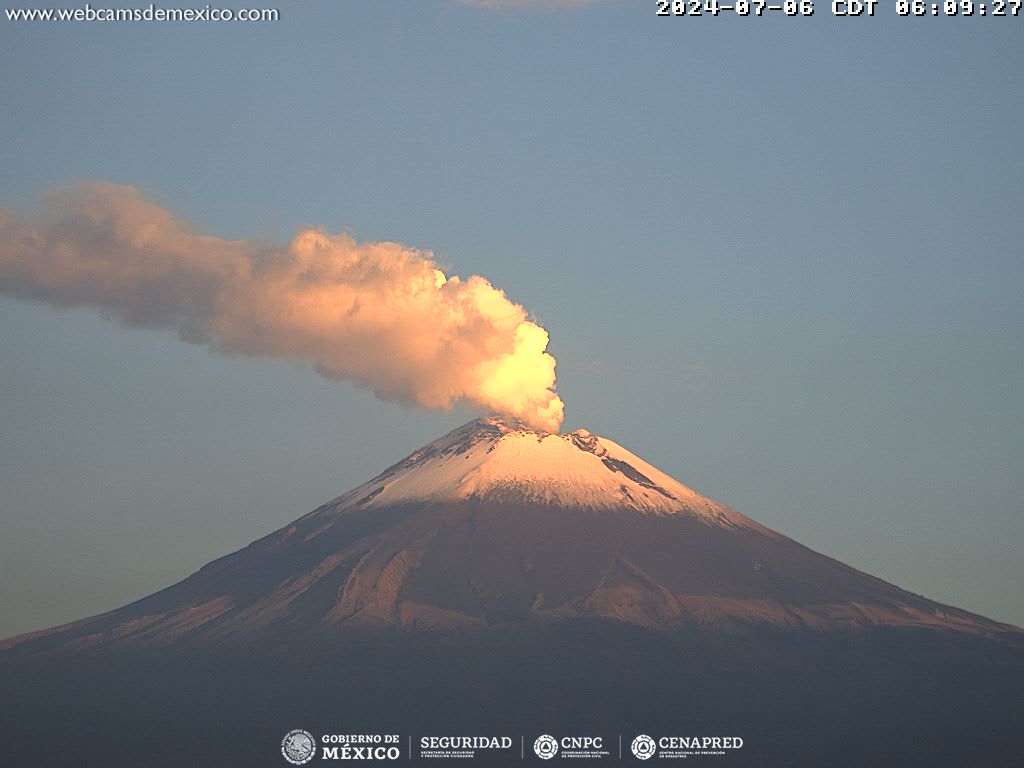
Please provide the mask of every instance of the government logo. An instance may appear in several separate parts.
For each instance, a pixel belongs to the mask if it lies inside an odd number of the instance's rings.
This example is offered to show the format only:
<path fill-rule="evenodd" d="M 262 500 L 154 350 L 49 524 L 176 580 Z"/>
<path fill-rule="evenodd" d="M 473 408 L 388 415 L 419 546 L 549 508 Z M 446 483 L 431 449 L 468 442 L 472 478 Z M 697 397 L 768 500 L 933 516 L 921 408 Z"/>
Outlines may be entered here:
<path fill-rule="evenodd" d="M 316 749 L 314 737 L 307 731 L 300 729 L 293 729 L 286 734 L 281 744 L 282 754 L 287 761 L 294 765 L 302 765 L 313 759 Z"/>
<path fill-rule="evenodd" d="M 656 752 L 656 744 L 653 738 L 647 735 L 641 734 L 634 739 L 631 745 L 632 751 L 635 757 L 642 760 L 646 760 L 652 757 Z"/>
<path fill-rule="evenodd" d="M 534 750 L 538 757 L 545 760 L 553 758 L 558 752 L 558 744 L 556 740 L 553 736 L 545 734 L 537 738 L 534 744 Z"/>

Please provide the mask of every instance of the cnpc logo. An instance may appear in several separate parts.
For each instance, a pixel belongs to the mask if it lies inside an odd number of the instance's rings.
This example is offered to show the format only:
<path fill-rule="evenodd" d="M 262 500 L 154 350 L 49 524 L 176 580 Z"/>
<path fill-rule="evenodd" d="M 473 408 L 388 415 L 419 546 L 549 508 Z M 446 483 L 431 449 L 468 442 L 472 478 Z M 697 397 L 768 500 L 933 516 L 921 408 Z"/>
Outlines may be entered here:
<path fill-rule="evenodd" d="M 559 748 L 557 740 L 552 735 L 544 734 L 537 738 L 534 744 L 534 750 L 536 755 L 542 759 L 547 760 L 556 756 Z"/>
<path fill-rule="evenodd" d="M 545 733 L 534 741 L 534 750 L 538 757 L 545 760 L 555 757 L 561 749 L 565 757 L 572 757 L 591 756 L 579 754 L 603 750 L 603 738 L 599 736 L 566 736 L 559 739 Z"/>

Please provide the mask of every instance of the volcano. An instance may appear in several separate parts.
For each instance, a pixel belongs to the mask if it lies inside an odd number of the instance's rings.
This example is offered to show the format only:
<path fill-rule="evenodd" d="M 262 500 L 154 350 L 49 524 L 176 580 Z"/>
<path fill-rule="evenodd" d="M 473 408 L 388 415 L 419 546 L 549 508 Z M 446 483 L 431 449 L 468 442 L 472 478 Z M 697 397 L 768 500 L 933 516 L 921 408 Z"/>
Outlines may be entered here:
<path fill-rule="evenodd" d="M 587 619 L 604 620 L 669 632 L 700 624 L 718 627 L 757 625 L 818 629 L 883 626 L 937 627 L 982 634 L 1014 633 L 1011 627 L 913 595 L 810 550 L 683 485 L 610 440 L 582 430 L 563 435 L 549 434 L 493 418 L 476 420 L 419 449 L 378 476 L 242 550 L 211 563 L 177 585 L 111 613 L 8 642 L 7 646 L 58 647 L 244 640 L 254 636 L 299 638 L 363 627 L 390 625 L 413 631 L 464 630 Z"/>
<path fill-rule="evenodd" d="M 135 740 L 121 738 L 127 764 L 163 764 L 150 749 L 158 743 L 168 764 L 218 764 L 224 754 L 169 742 L 153 722 L 236 736 L 224 751 L 253 764 L 280 765 L 280 757 L 253 743 L 294 727 L 281 707 L 287 703 L 324 730 L 337 718 L 360 727 L 507 729 L 512 732 L 573 727 L 696 733 L 703 727 L 746 737 L 746 754 L 728 758 L 754 765 L 856 764 L 865 759 L 900 765 L 929 764 L 957 755 L 1009 756 L 1023 707 L 1024 631 L 914 594 L 811 550 L 680 483 L 616 443 L 583 430 L 554 435 L 496 418 L 476 419 L 418 450 L 372 479 L 239 551 L 214 561 L 176 585 L 109 613 L 8 640 L 0 646 L 0 671 L 16 693 L 18 733 L 36 733 L 58 713 L 77 724 L 75 765 L 114 764 L 102 750 L 87 749 L 125 717 L 135 724 Z"/>

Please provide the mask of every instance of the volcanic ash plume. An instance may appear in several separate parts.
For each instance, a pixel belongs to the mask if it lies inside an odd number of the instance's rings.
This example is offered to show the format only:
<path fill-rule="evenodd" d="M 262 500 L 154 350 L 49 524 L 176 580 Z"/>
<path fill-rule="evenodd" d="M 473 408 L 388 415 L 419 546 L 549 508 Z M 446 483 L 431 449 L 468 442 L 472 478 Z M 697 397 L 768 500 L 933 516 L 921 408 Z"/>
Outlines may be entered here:
<path fill-rule="evenodd" d="M 350 236 L 303 230 L 284 249 L 249 240 L 232 241 L 199 234 L 186 222 L 143 198 L 134 187 L 92 182 L 51 193 L 31 218 L 0 208 L 0 293 L 59 306 L 89 306 L 130 326 L 174 328 L 184 341 L 206 344 L 222 354 L 285 358 L 309 364 L 325 377 L 350 380 L 372 389 L 379 397 L 441 410 L 460 400 L 518 419 L 539 430 L 558 431 L 564 405 L 554 390 L 556 360 L 546 352 L 548 332 L 528 319 L 525 310 L 480 276 L 446 278 L 429 253 L 390 242 L 358 242 Z"/>

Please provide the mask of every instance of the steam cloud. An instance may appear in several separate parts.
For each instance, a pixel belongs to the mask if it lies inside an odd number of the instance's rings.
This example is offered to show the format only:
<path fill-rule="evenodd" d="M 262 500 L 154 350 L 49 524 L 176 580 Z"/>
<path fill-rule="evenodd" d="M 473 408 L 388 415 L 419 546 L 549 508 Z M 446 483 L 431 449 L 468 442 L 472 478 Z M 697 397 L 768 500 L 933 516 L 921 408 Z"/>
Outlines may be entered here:
<path fill-rule="evenodd" d="M 459 400 L 521 420 L 533 427 L 557 432 L 563 417 L 563 403 L 554 390 L 556 360 L 545 351 L 549 337 L 544 329 L 527 318 L 527 312 L 480 276 L 446 278 L 429 253 L 390 242 L 358 242 L 350 236 L 304 229 L 284 248 L 249 240 L 232 241 L 197 233 L 190 224 L 147 200 L 133 187 L 93 182 L 49 193 L 31 218 L 0 208 L 0 293 L 64 307 L 88 305 L 128 326 L 175 329 L 182 340 L 206 344 L 219 353 L 289 359 L 309 364 L 325 377 L 350 380 L 372 389 L 380 398 L 445 410 Z"/>

